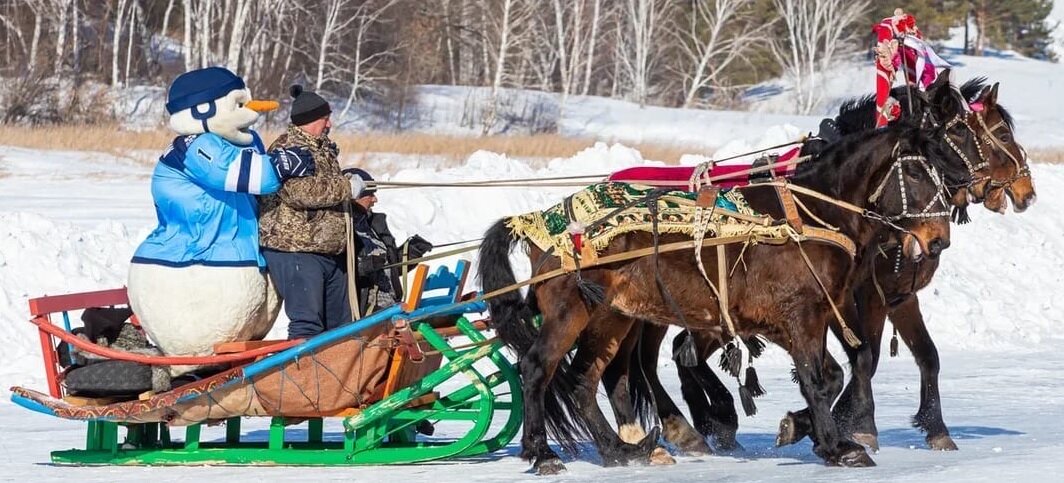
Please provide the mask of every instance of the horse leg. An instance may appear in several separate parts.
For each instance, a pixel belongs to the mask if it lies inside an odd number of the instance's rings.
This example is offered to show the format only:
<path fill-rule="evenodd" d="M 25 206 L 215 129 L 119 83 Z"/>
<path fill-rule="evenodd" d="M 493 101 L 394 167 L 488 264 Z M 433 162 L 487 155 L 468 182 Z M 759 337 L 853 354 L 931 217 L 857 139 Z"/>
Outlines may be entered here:
<path fill-rule="evenodd" d="M 926 440 L 932 449 L 950 451 L 958 449 L 951 437 L 942 416 L 938 379 L 940 365 L 937 349 L 924 323 L 918 300 L 915 295 L 893 309 L 890 316 L 902 339 L 913 355 L 921 373 L 921 400 L 919 409 L 913 420 L 914 425 L 926 432 Z"/>
<path fill-rule="evenodd" d="M 651 391 L 653 404 L 656 408 L 664 429 L 663 434 L 666 440 L 680 450 L 689 455 L 699 455 L 712 454 L 712 450 L 706 442 L 704 437 L 690 424 L 676 404 L 660 380 L 658 372 L 658 360 L 660 347 L 669 329 L 665 326 L 646 324 L 640 343 L 639 360 L 632 363 L 638 363 L 638 370 Z"/>
<path fill-rule="evenodd" d="M 691 411 L 695 426 L 704 435 L 713 439 L 715 445 L 718 450 L 727 451 L 742 449 L 736 440 L 738 418 L 732 394 L 719 378 L 716 373 L 706 361 L 720 346 L 718 338 L 710 334 L 694 332 L 690 335 L 694 337 L 699 353 L 699 363 L 693 367 L 677 366 L 681 384 L 681 392 Z M 673 345 L 683 343 L 679 335 Z"/>
<path fill-rule="evenodd" d="M 833 410 L 833 415 L 841 433 L 850 437 L 878 452 L 879 447 L 874 417 L 874 400 L 871 388 L 871 381 L 878 358 L 873 355 L 878 352 L 886 311 L 877 294 L 869 290 L 856 290 L 853 301 L 844 305 L 845 319 L 850 322 L 850 327 L 863 343 L 855 349 L 846 343 L 841 332 L 841 327 L 834 323 L 829 326 L 842 345 L 851 365 L 851 376 Z M 786 415 L 781 422 L 776 445 L 792 444 L 811 434 L 810 415 L 806 409 Z M 830 388 L 841 387 L 843 371 L 830 357 L 824 361 L 829 363 L 825 368 L 829 375 Z"/>
<path fill-rule="evenodd" d="M 813 452 L 823 458 L 828 465 L 851 466 L 875 466 L 874 462 L 868 455 L 863 446 L 841 437 L 831 413 L 831 405 L 837 393 L 837 389 L 830 387 L 830 377 L 825 358 L 828 354 L 825 346 L 826 322 L 811 312 L 807 312 L 804 317 L 792 318 L 789 349 L 795 364 L 795 370 L 801 392 L 808 405 L 811 418 L 814 443 Z M 820 307 L 809 306 L 806 311 L 820 310 Z"/>
<path fill-rule="evenodd" d="M 857 305 L 856 316 L 847 318 L 854 321 L 852 327 L 862 341 L 862 346 L 854 348 L 842 343 L 851 363 L 851 379 L 835 407 L 833 413 L 842 433 L 850 436 L 856 441 L 875 451 L 879 451 L 878 432 L 875 421 L 875 407 L 871 381 L 877 367 L 887 309 L 876 291 L 867 284 L 854 292 Z M 841 342 L 843 340 L 839 333 L 839 328 L 833 325 L 833 330 Z"/>
<path fill-rule="evenodd" d="M 622 429 L 633 442 L 627 442 L 614 431 L 598 404 L 596 397 L 597 389 L 607 365 L 615 356 L 621 344 L 634 322 L 633 318 L 610 313 L 596 318 L 594 326 L 580 338 L 569 375 L 574 384 L 574 394 L 575 408 L 597 446 L 605 466 L 627 465 L 631 461 L 649 463 L 651 454 L 656 448 L 660 431 L 656 429 L 647 435 L 637 423 Z"/>
<path fill-rule="evenodd" d="M 535 473 L 541 475 L 558 474 L 566 469 L 558 455 L 548 445 L 546 423 L 548 417 L 555 419 L 565 415 L 548 413 L 545 399 L 548 395 L 548 390 L 559 364 L 569 351 L 586 325 L 587 317 L 581 302 L 570 297 L 550 304 L 539 304 L 548 310 L 542 310 L 543 322 L 539 334 L 527 352 L 521 357 L 519 365 L 525 399 L 521 457 L 532 462 Z M 566 292 L 558 290 L 549 294 L 555 298 Z M 584 317 L 570 317 L 569 313 L 580 312 Z M 547 300 L 541 296 L 539 300 Z M 555 411 L 557 405 L 552 405 Z"/>
<path fill-rule="evenodd" d="M 632 386 L 640 384 L 640 381 L 631 381 L 631 362 L 637 355 L 636 351 L 646 323 L 636 322 L 621 345 L 616 355 L 610 362 L 603 373 L 602 380 L 611 404 L 617 424 L 619 434 L 622 440 L 628 443 L 635 444 L 645 438 L 646 434 L 640 423 L 633 401 Z M 651 465 L 668 465 L 675 464 L 675 459 L 663 448 L 659 446 L 653 452 L 651 456 Z"/>
<path fill-rule="evenodd" d="M 817 443 L 816 434 L 814 430 L 812 411 L 808 407 L 795 412 L 788 412 L 780 422 L 776 442 L 777 447 L 796 443 L 807 437 Z M 825 352 L 822 361 L 823 386 L 828 397 L 833 401 L 840 392 L 844 373 L 841 367 L 830 353 Z"/>

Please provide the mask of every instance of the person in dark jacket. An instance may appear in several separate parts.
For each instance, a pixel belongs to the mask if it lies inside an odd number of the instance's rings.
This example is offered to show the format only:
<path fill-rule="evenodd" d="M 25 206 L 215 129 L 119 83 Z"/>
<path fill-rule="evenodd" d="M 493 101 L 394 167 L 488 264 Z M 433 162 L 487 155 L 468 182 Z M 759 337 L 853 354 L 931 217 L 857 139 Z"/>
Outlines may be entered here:
<path fill-rule="evenodd" d="M 359 193 L 352 195 L 352 218 L 356 252 L 356 284 L 362 317 L 399 302 L 403 297 L 402 279 L 405 272 L 401 266 L 390 266 L 406 260 L 419 258 L 432 249 L 431 243 L 416 235 L 398 246 L 388 226 L 385 214 L 373 211 L 377 198 L 377 188 L 374 180 L 368 172 L 357 168 L 349 168 L 342 171 L 351 181 L 352 190 Z"/>

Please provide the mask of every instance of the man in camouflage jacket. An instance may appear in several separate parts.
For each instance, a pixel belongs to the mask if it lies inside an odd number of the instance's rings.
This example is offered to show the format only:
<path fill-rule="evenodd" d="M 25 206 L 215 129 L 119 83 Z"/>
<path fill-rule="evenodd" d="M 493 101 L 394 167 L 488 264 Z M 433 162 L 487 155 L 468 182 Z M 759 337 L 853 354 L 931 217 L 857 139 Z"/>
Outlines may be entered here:
<path fill-rule="evenodd" d="M 331 111 L 327 102 L 316 94 L 293 85 L 291 93 L 294 98 L 291 117 L 292 125 L 271 145 L 271 149 L 278 147 L 302 146 L 313 154 L 316 171 L 313 176 L 288 180 L 277 194 L 263 197 L 260 201 L 260 242 L 271 278 L 284 301 L 285 311 L 290 321 L 288 330 L 290 339 L 309 337 L 350 322 L 352 318 L 347 291 L 345 202 L 351 197 L 350 181 L 340 172 L 337 147 L 328 137 Z"/>

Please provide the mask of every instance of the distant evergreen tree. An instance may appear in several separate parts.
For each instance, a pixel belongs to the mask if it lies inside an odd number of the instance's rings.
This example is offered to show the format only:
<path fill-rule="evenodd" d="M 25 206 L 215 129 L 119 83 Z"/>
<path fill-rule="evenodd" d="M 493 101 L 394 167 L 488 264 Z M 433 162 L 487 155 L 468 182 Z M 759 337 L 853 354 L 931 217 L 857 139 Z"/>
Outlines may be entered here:
<path fill-rule="evenodd" d="M 974 55 L 983 55 L 989 45 L 1004 49 L 1012 49 L 1025 56 L 1049 60 L 1055 60 L 1053 52 L 1049 48 L 1052 42 L 1051 32 L 1058 26 L 1048 24 L 1047 19 L 1053 7 L 1053 0 L 968 0 L 970 17 L 974 23 L 977 31 L 973 51 Z"/>

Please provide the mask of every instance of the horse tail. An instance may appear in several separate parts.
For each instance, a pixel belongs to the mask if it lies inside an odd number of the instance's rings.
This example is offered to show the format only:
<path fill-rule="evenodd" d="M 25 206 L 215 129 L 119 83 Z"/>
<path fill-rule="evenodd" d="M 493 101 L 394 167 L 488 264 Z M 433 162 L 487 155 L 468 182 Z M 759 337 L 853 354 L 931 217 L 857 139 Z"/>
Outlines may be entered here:
<path fill-rule="evenodd" d="M 645 428 L 655 424 L 658 416 L 656 409 L 656 402 L 650 384 L 647 368 L 644 364 L 644 351 L 655 351 L 659 349 L 644 343 L 644 339 L 641 337 L 637 342 L 636 349 L 630 353 L 628 362 L 629 366 L 629 385 L 630 399 L 636 418 Z M 656 371 L 658 367 L 651 367 L 650 370 Z"/>
<path fill-rule="evenodd" d="M 526 354 L 538 335 L 534 323 L 534 319 L 538 312 L 518 290 L 512 290 L 490 297 L 487 302 L 491 315 L 492 325 L 502 342 L 515 351 L 520 359 Z M 488 293 L 514 285 L 517 281 L 509 258 L 512 250 L 520 241 L 506 224 L 506 219 L 497 222 L 487 231 L 479 252 L 478 274 L 482 284 L 483 292 Z"/>
<path fill-rule="evenodd" d="M 575 396 L 580 382 L 570 363 L 571 356 L 566 356 L 558 365 L 544 393 L 544 418 L 547 431 L 565 451 L 575 455 L 579 450 L 579 441 L 590 436 L 588 425 L 578 410 L 580 406 Z M 499 294 L 487 300 L 493 327 L 501 341 L 516 353 L 519 361 L 523 361 L 540 334 L 535 320 L 539 312 L 534 290 L 529 290 L 526 298 L 517 290 Z M 485 294 L 517 283 L 509 257 L 512 250 L 522 240 L 514 235 L 504 219 L 497 222 L 487 231 L 479 253 L 478 274 Z"/>

